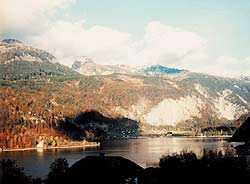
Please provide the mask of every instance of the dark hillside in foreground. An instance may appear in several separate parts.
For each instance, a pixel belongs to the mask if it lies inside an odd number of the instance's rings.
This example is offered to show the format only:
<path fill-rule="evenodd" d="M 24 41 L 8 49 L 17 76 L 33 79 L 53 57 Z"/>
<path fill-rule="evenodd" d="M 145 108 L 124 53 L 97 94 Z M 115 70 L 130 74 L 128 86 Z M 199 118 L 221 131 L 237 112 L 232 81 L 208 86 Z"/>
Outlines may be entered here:
<path fill-rule="evenodd" d="M 236 131 L 232 137 L 231 137 L 230 141 L 233 142 L 244 142 L 249 144 L 250 138 L 250 115 Z"/>

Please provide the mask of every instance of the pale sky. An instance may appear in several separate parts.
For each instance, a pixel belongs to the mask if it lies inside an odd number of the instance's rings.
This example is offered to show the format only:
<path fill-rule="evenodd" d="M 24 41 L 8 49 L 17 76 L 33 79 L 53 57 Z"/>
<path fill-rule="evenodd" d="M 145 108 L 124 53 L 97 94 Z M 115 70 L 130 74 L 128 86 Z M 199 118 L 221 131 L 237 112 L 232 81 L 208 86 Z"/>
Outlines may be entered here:
<path fill-rule="evenodd" d="M 0 39 L 9 38 L 9 37 L 18 39 L 32 46 L 44 49 L 50 52 L 56 56 L 58 61 L 69 66 L 80 56 L 88 56 L 98 63 L 113 64 L 145 65 L 160 64 L 170 67 L 175 67 L 222 76 L 229 76 L 250 75 L 250 1 L 246 0 L 138 0 L 104 0 L 106 1 L 89 0 L 0 0 Z"/>

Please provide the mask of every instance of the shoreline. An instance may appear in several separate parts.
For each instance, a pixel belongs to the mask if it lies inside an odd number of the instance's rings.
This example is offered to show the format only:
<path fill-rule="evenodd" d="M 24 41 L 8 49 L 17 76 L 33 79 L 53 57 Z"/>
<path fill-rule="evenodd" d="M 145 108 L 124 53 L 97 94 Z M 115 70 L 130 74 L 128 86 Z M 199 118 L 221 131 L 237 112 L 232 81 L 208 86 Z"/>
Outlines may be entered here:
<path fill-rule="evenodd" d="M 3 152 L 15 152 L 28 151 L 32 151 L 36 150 L 38 152 L 42 152 L 47 150 L 58 149 L 70 149 L 77 148 L 94 147 L 98 147 L 100 146 L 100 142 L 92 142 L 91 144 L 73 145 L 66 146 L 68 145 L 63 146 L 49 147 L 41 148 L 37 147 L 27 148 L 9 149 L 1 150 L 0 148 L 0 153 Z M 190 138 L 230 138 L 231 136 L 231 135 L 213 136 L 190 136 L 182 135 L 174 136 L 176 135 L 169 136 L 158 134 L 147 134 L 139 136 L 138 136 L 135 138 L 144 137 L 160 137 L 177 138 L 183 137 Z M 127 139 L 126 137 L 125 139 Z"/>
<path fill-rule="evenodd" d="M 185 135 L 181 135 L 177 134 L 178 135 L 172 134 L 174 135 L 157 134 L 143 134 L 145 135 L 141 135 L 141 137 L 169 137 L 169 138 L 173 137 L 177 138 L 178 137 L 195 138 L 229 138 L 233 136 L 231 135 L 214 135 L 210 136 L 202 135 L 204 136 L 200 135 L 202 136 Z"/>
<path fill-rule="evenodd" d="M 36 150 L 38 152 L 42 152 L 47 150 L 58 149 L 69 149 L 78 148 L 93 147 L 99 147 L 100 145 L 100 143 L 98 142 L 93 142 L 92 144 L 80 145 L 64 146 L 57 146 L 53 147 L 41 148 L 34 147 L 30 148 L 26 148 L 10 149 L 0 150 L 0 154 L 2 152 L 15 152 L 28 151 L 32 151 Z"/>

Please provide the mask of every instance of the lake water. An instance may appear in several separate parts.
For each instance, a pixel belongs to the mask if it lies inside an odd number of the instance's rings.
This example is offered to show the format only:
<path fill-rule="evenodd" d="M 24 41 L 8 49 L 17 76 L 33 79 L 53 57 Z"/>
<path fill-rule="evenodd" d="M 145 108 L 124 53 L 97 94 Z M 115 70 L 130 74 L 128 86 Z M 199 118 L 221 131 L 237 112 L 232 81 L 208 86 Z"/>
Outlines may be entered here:
<path fill-rule="evenodd" d="M 71 165 L 82 158 L 86 156 L 93 155 L 99 155 L 100 153 L 104 153 L 108 156 L 122 156 L 131 160 L 144 167 L 151 166 L 159 162 L 160 157 L 165 154 L 179 153 L 183 150 L 193 151 L 198 155 L 202 154 L 204 149 L 216 151 L 228 149 L 230 147 L 230 143 L 227 143 L 227 138 L 202 138 L 194 137 L 196 138 L 184 137 L 158 137 L 154 138 L 146 137 L 140 137 L 142 138 L 119 140 L 111 140 L 102 142 L 100 147 L 96 148 L 88 148 L 66 149 L 50 150 L 42 152 L 31 151 L 15 152 L 6 152 L 0 153 L 0 158 L 10 159 L 17 160 L 17 164 L 25 169 L 25 173 L 33 177 L 37 177 L 46 178 L 48 173 L 50 164 L 57 158 L 66 158 Z"/>

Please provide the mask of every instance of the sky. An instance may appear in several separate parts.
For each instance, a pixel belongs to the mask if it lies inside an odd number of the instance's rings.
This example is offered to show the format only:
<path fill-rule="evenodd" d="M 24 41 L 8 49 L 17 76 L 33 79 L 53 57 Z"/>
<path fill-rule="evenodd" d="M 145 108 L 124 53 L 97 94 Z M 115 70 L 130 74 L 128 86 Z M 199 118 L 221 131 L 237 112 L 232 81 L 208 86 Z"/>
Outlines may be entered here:
<path fill-rule="evenodd" d="M 88 56 L 98 63 L 105 64 L 152 65 L 157 64 L 186 69 L 196 72 L 202 72 L 214 75 L 230 77 L 236 77 L 242 75 L 250 75 L 250 1 L 246 0 L 152 0 L 108 0 L 102 1 L 90 0 L 0 0 L 0 39 L 9 38 L 14 38 L 35 47 L 49 51 L 57 57 L 58 62 L 70 66 L 79 56 Z"/>

